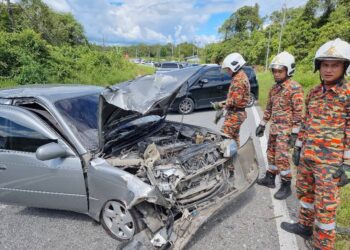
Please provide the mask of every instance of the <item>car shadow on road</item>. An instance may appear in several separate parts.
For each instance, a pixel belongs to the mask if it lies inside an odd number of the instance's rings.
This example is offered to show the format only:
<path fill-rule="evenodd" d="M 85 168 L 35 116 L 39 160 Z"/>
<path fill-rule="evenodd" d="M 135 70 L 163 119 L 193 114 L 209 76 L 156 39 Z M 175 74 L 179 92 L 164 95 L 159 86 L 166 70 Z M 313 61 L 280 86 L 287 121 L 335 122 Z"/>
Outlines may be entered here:
<path fill-rule="evenodd" d="M 35 216 L 53 219 L 57 219 L 61 220 L 64 219 L 68 220 L 89 221 L 94 221 L 87 215 L 70 211 L 66 211 L 50 209 L 38 208 L 29 207 L 25 207 L 25 208 L 21 210 L 17 213 L 18 215 L 29 216 Z"/>
<path fill-rule="evenodd" d="M 196 113 L 202 113 L 210 111 L 216 111 L 212 108 L 206 108 L 202 109 L 194 110 L 192 113 L 188 114 L 184 114 L 186 115 L 184 116 L 189 115 Z M 181 115 L 180 113 L 174 110 L 170 110 L 169 109 L 168 114 L 175 115 Z"/>
<path fill-rule="evenodd" d="M 254 185 L 247 190 L 235 198 L 235 199 L 220 210 L 212 217 L 205 223 L 201 226 L 199 230 L 195 233 L 190 242 L 185 246 L 184 250 L 188 250 L 192 247 L 199 241 L 209 235 L 214 228 L 236 212 L 244 207 L 255 197 L 256 193 Z"/>

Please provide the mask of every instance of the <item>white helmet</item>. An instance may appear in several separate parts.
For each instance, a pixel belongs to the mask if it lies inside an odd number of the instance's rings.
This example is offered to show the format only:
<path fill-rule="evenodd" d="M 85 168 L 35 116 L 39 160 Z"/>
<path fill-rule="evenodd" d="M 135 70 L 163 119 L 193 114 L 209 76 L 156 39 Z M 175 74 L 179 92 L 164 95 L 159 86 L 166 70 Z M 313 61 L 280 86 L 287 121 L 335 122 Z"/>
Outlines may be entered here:
<path fill-rule="evenodd" d="M 292 76 L 294 74 L 295 70 L 295 61 L 294 56 L 289 53 L 285 51 L 283 51 L 274 57 L 269 67 L 271 69 L 282 69 L 285 67 L 287 70 L 287 74 L 288 76 Z"/>
<path fill-rule="evenodd" d="M 314 60 L 315 73 L 320 67 L 320 62 L 324 60 L 334 60 L 343 61 L 346 63 L 345 66 L 345 70 L 346 72 L 346 68 L 349 66 L 350 58 L 350 45 L 349 43 L 338 38 L 337 39 L 329 41 L 322 45 L 317 51 Z M 349 73 L 350 69 L 348 68 L 347 72 Z"/>
<path fill-rule="evenodd" d="M 235 73 L 240 69 L 246 64 L 246 62 L 242 56 L 241 54 L 237 53 L 232 53 L 225 57 L 222 64 L 222 69 L 227 68 L 229 68 Z"/>

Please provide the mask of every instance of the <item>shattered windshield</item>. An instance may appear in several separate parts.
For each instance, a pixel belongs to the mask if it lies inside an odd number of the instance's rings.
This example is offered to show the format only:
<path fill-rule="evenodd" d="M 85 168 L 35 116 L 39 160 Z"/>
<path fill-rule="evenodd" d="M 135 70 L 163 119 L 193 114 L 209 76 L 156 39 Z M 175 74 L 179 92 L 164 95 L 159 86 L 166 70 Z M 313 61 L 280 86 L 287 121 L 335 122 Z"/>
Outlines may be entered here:
<path fill-rule="evenodd" d="M 65 120 L 69 126 L 78 137 L 84 146 L 89 150 L 98 149 L 98 109 L 99 97 L 98 93 L 93 95 L 83 96 L 57 101 L 55 104 L 56 107 Z"/>

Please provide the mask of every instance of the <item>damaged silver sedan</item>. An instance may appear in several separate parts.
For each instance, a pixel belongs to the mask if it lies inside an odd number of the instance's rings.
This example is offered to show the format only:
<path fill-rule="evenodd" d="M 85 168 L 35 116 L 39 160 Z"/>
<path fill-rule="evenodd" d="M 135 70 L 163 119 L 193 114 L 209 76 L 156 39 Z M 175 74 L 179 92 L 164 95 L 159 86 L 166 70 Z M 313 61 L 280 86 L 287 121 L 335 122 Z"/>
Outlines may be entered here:
<path fill-rule="evenodd" d="M 252 138 L 238 149 L 235 143 L 224 136 L 204 128 L 165 120 L 167 111 L 179 91 L 201 67 L 195 67 L 176 71 L 146 76 L 105 89 L 92 86 L 72 86 L 68 85 L 33 87 L 0 90 L 0 202 L 20 204 L 27 206 L 74 211 L 87 214 L 102 224 L 105 230 L 115 239 L 127 242 L 124 248 L 183 248 L 194 233 L 208 218 L 254 183 L 258 175 L 258 170 Z M 235 168 L 234 176 L 229 175 L 229 168 Z"/>

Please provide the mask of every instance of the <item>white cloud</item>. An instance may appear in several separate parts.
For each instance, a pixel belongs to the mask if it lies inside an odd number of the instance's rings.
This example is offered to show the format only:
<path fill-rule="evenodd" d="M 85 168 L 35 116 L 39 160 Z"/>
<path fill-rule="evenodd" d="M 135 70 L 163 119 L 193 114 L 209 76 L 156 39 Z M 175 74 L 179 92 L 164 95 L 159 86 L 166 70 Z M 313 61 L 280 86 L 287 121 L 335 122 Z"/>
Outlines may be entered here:
<path fill-rule="evenodd" d="M 131 43 L 165 43 L 169 42 L 178 43 L 187 41 L 196 43 L 202 45 L 209 42 L 213 42 L 218 40 L 218 34 L 201 34 L 197 32 L 201 27 L 205 25 L 213 14 L 226 13 L 230 13 L 245 5 L 251 5 L 258 2 L 261 7 L 261 16 L 281 8 L 283 2 L 279 0 L 259 0 L 255 1 L 249 0 L 209 0 L 205 1 L 197 0 L 43 0 L 51 7 L 59 11 L 71 12 L 84 27 L 86 34 L 90 41 L 95 42 L 118 43 L 122 44 Z M 304 4 L 307 0 L 288 0 L 288 7 Z"/>

